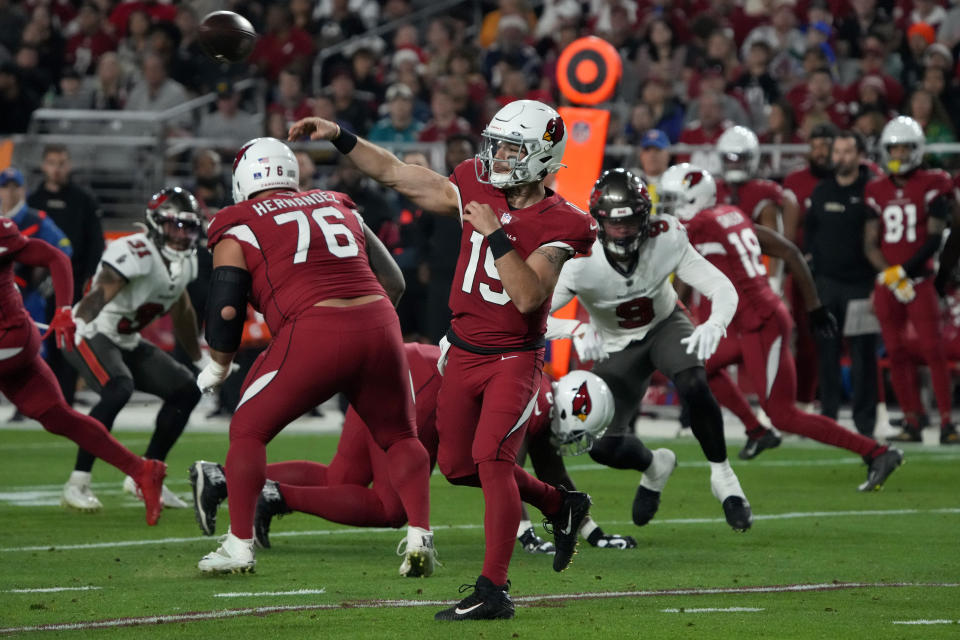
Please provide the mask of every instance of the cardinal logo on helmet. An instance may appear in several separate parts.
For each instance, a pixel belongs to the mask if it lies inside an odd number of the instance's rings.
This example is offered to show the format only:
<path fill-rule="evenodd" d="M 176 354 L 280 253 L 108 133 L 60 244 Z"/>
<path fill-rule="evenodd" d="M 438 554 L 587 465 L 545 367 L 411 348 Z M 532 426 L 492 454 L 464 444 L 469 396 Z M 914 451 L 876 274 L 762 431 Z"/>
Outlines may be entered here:
<path fill-rule="evenodd" d="M 690 172 L 685 175 L 683 181 L 688 186 L 692 187 L 698 184 L 702 181 L 703 177 L 703 173 L 699 171 Z"/>
<path fill-rule="evenodd" d="M 572 414 L 580 420 L 585 422 L 592 409 L 592 402 L 586 380 L 584 381 L 576 392 L 572 402 Z"/>
<path fill-rule="evenodd" d="M 564 133 L 564 125 L 562 119 L 558 118 L 552 118 L 547 123 L 542 139 L 551 142 L 556 143 L 563 139 Z"/>

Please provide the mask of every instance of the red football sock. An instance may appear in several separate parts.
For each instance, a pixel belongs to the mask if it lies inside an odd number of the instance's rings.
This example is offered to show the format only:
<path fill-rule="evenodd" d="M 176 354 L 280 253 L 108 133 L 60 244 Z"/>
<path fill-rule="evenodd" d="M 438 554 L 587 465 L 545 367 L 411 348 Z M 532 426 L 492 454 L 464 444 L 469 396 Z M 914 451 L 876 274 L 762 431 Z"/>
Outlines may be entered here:
<path fill-rule="evenodd" d="M 76 411 L 65 404 L 51 407 L 36 418 L 48 432 L 64 436 L 75 442 L 84 450 L 114 466 L 128 475 L 135 476 L 139 472 L 142 462 L 141 457 L 131 452 L 115 439 L 100 422 Z"/>
<path fill-rule="evenodd" d="M 545 515 L 551 515 L 557 513 L 561 507 L 563 498 L 561 492 L 554 487 L 539 480 L 526 472 L 521 466 L 514 464 L 514 475 L 522 501 L 532 505 L 537 508 Z"/>
<path fill-rule="evenodd" d="M 267 478 L 283 484 L 301 486 L 326 486 L 328 482 L 327 465 L 303 460 L 296 460 L 267 464 Z"/>
<path fill-rule="evenodd" d="M 266 448 L 264 442 L 254 437 L 242 436 L 231 439 L 225 466 L 228 494 L 231 533 L 237 537 L 246 540 L 253 539 L 253 527 L 256 504 L 266 478 Z"/>
<path fill-rule="evenodd" d="M 389 474 L 391 484 L 399 496 L 410 525 L 429 530 L 429 489 L 430 461 L 428 453 L 419 440 L 414 436 L 397 441 L 386 451 Z"/>
<path fill-rule="evenodd" d="M 804 436 L 822 443 L 846 449 L 862 456 L 869 456 L 876 448 L 878 444 L 875 440 L 849 430 L 841 426 L 832 420 L 821 415 L 804 413 L 791 406 L 785 411 L 779 412 L 771 410 L 768 414 L 775 427 L 784 431 Z"/>
<path fill-rule="evenodd" d="M 762 435 L 763 428 L 743 394 L 733 381 L 725 370 L 721 369 L 710 375 L 708 380 L 710 388 L 718 402 L 729 410 L 743 423 L 748 434 L 754 433 Z"/>
<path fill-rule="evenodd" d="M 519 526 L 521 510 L 521 500 L 513 469 L 516 465 L 511 461 L 490 461 L 479 463 L 478 469 L 485 501 L 484 526 L 485 538 L 485 553 L 482 574 L 496 585 L 506 585 L 509 565 L 515 543 L 515 536 Z"/>

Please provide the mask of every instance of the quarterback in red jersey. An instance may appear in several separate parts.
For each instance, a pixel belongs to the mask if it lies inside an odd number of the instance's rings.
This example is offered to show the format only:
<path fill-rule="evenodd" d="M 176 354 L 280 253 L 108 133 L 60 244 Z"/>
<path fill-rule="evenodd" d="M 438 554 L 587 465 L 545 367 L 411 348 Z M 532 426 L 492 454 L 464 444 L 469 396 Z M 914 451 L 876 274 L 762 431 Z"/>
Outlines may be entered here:
<path fill-rule="evenodd" d="M 217 550 L 205 556 L 198 565 L 203 572 L 242 572 L 254 569 L 253 528 L 256 501 L 266 478 L 266 444 L 291 421 L 338 392 L 343 392 L 363 418 L 389 462 L 390 476 L 410 520 L 401 575 L 430 576 L 434 568 L 433 534 L 429 530 L 429 457 L 416 435 L 408 368 L 394 305 L 402 293 L 403 281 L 399 269 L 345 194 L 320 190 L 298 192 L 298 161 L 287 145 L 273 138 L 258 138 L 243 145 L 234 162 L 234 205 L 221 210 L 210 223 L 208 234 L 214 260 L 206 324 L 206 337 L 213 361 L 198 375 L 198 385 L 205 391 L 222 384 L 240 342 L 247 300 L 265 316 L 272 338 L 268 347 L 256 360 L 243 384 L 240 401 L 231 420 L 226 479 L 230 493 L 231 531 Z"/>
<path fill-rule="evenodd" d="M 375 444 L 363 421 L 351 407 L 346 414 L 336 453 L 329 465 L 302 460 L 273 463 L 267 466 L 268 480 L 258 502 L 254 531 L 258 546 L 270 548 L 269 533 L 272 517 L 293 511 L 307 513 L 341 524 L 365 527 L 400 527 L 408 520 L 390 480 L 386 456 Z M 524 447 L 529 453 L 539 477 L 573 487 L 561 455 L 585 453 L 608 426 L 613 413 L 612 396 L 603 381 L 589 372 L 574 371 L 555 382 L 546 373 L 542 378 L 536 406 L 528 424 Z M 416 397 L 418 435 L 431 457 L 431 466 L 435 463 L 438 441 L 435 424 L 436 401 L 441 379 L 437 366 L 440 351 L 438 346 L 408 343 L 405 347 Z M 204 491 L 195 497 L 198 519 L 205 534 L 214 535 L 217 506 L 227 497 L 223 468 L 215 462 L 198 461 L 195 465 L 197 475 L 203 474 Z M 611 549 L 634 549 L 637 541 L 628 536 L 606 534 L 588 517 L 581 526 L 581 533 L 592 546 Z M 538 538 L 528 520 L 518 532 L 518 539 L 529 553 L 553 553 L 553 545 Z"/>
<path fill-rule="evenodd" d="M 398 191 L 427 212 L 460 217 L 463 227 L 460 252 L 449 302 L 453 317 L 442 359 L 444 375 L 437 406 L 438 465 L 450 482 L 482 487 L 485 500 L 485 562 L 473 594 L 435 616 L 442 620 L 512 618 L 515 610 L 507 591 L 507 574 L 522 499 L 539 508 L 553 522 L 556 548 L 554 567 L 558 572 L 567 567 L 575 550 L 578 527 L 589 511 L 590 496 L 545 485 L 515 464 L 517 450 L 523 438 L 525 424 L 535 402 L 543 362 L 545 325 L 551 295 L 564 262 L 575 254 L 588 252 L 597 232 L 591 217 L 545 187 L 542 180 L 560 168 L 567 137 L 563 120 L 555 110 L 537 101 L 517 100 L 500 109 L 484 130 L 481 153 L 455 168 L 449 179 L 425 168 L 400 162 L 395 156 L 326 120 L 310 117 L 292 125 L 289 138 L 330 139 L 336 148 L 349 156 L 363 173 Z"/>
<path fill-rule="evenodd" d="M 739 305 L 727 336 L 706 364 L 712 387 L 722 403 L 734 388 L 723 370 L 730 364 L 740 363 L 760 398 L 761 405 L 775 427 L 858 453 L 869 465 L 867 481 L 858 487 L 862 491 L 878 489 L 902 461 L 902 453 L 842 427 L 827 417 L 802 412 L 796 408 L 796 369 L 789 345 L 793 327 L 786 307 L 770 286 L 764 265 L 760 260 L 762 254 L 784 259 L 802 287 L 813 330 L 831 335 L 837 331 L 835 319 L 820 304 L 812 277 L 798 249 L 776 232 L 752 223 L 740 209 L 727 205 L 701 207 L 702 198 L 690 195 L 710 188 L 712 177 L 689 163 L 670 167 L 664 175 L 660 188 L 669 201 L 676 201 L 676 215 L 684 221 L 692 244 L 733 282 L 739 294 Z M 748 434 L 753 440 L 759 427 L 754 418 Z"/>
<path fill-rule="evenodd" d="M 890 121 L 882 130 L 880 144 L 883 164 L 890 175 L 873 180 L 866 185 L 864 197 L 877 216 L 866 223 L 864 231 L 864 252 L 871 263 L 880 273 L 873 293 L 873 302 L 891 365 L 891 382 L 904 415 L 904 429 L 890 440 L 901 442 L 921 442 L 919 415 L 921 410 L 916 373 L 905 340 L 908 320 L 914 326 L 930 371 L 941 423 L 940 441 L 944 444 L 960 444 L 960 439 L 951 421 L 952 389 L 949 365 L 942 341 L 938 296 L 934 286 L 933 257 L 939 249 L 943 233 L 956 205 L 951 179 L 945 171 L 919 168 L 923 155 L 925 137 L 916 120 L 901 116 Z"/>
<path fill-rule="evenodd" d="M 39 353 L 41 337 L 24 307 L 19 292 L 14 284 L 13 263 L 46 267 L 51 272 L 58 309 L 51 321 L 48 333 L 55 332 L 58 346 L 71 351 L 74 346 L 75 326 L 70 305 L 73 298 L 72 270 L 69 258 L 59 250 L 41 240 L 27 238 L 21 234 L 12 220 L 0 218 L 0 390 L 23 415 L 35 419 L 49 432 L 67 437 L 88 451 L 134 478 L 145 501 L 147 524 L 155 525 L 162 510 L 161 489 L 167 466 L 161 461 L 139 457 L 124 447 L 97 421 L 75 411 L 67 405 L 54 375 Z"/>

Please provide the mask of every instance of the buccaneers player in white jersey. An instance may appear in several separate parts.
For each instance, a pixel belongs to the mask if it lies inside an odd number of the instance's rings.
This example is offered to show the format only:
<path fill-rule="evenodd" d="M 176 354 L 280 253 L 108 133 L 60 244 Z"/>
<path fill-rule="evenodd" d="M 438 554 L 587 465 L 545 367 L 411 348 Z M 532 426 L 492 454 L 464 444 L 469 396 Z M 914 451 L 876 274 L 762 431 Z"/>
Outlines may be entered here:
<path fill-rule="evenodd" d="M 437 400 L 438 466 L 451 483 L 481 486 L 485 500 L 485 562 L 473 593 L 458 604 L 435 615 L 442 620 L 512 618 L 514 606 L 507 592 L 507 571 L 520 518 L 521 498 L 539 508 L 552 522 L 556 548 L 554 570 L 563 571 L 573 557 L 580 525 L 589 513 L 590 496 L 544 484 L 516 465 L 516 454 L 535 403 L 543 364 L 545 323 L 551 296 L 562 266 L 572 255 L 588 252 L 595 237 L 596 221 L 545 187 L 542 180 L 559 169 L 567 138 L 563 121 L 554 109 L 538 101 L 519 100 L 502 107 L 484 130 L 482 148 L 478 156 L 457 166 L 449 179 L 423 167 L 404 163 L 388 152 L 323 119 L 310 117 L 292 125 L 289 138 L 330 139 L 362 172 L 401 193 L 425 211 L 461 218 L 463 228 L 460 253 L 449 303 L 453 316 L 443 357 L 444 376 Z"/>

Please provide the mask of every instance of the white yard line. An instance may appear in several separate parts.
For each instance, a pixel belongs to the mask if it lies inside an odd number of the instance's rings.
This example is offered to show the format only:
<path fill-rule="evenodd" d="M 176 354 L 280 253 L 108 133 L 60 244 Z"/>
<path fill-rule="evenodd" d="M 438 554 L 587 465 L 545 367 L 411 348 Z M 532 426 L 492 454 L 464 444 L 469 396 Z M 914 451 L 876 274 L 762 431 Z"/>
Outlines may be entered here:
<path fill-rule="evenodd" d="M 952 624 L 960 624 L 960 620 L 950 620 L 921 620 L 899 621 L 893 621 L 892 624 L 899 625 L 929 625 Z"/>
<path fill-rule="evenodd" d="M 761 612 L 766 610 L 764 608 L 748 607 L 709 608 L 671 608 L 661 609 L 661 612 L 666 613 L 704 613 L 727 612 Z"/>
<path fill-rule="evenodd" d="M 1 628 L 0 634 L 6 634 L 43 631 L 83 630 L 198 621 L 298 611 L 370 608 L 398 608 L 451 605 L 458 601 L 416 600 L 369 600 L 365 601 L 350 601 L 337 604 L 314 604 L 259 607 L 180 614 L 151 616 Z M 895 588 L 912 587 L 929 588 L 960 587 L 957 583 L 832 583 L 706 588 L 555 594 L 514 597 L 516 603 L 528 603 L 544 601 L 554 601 L 646 597 L 696 596 L 719 594 L 740 594 L 828 591 L 870 588 Z"/>
<path fill-rule="evenodd" d="M 290 591 L 262 592 L 230 592 L 213 594 L 213 597 L 224 598 L 247 597 L 267 597 L 297 595 L 313 595 L 326 593 L 325 589 L 302 589 Z"/>
<path fill-rule="evenodd" d="M 3 590 L 4 593 L 48 593 L 59 592 L 78 591 L 99 590 L 103 587 L 93 586 L 83 586 L 81 587 L 60 587 L 38 588 L 18 588 Z"/>
<path fill-rule="evenodd" d="M 137 540 L 125 540 L 106 542 L 59 545 L 55 543 L 29 546 L 0 548 L 0 553 L 24 552 L 56 550 L 60 551 L 143 546 L 185 543 L 197 543 L 214 544 L 216 540 L 212 537 L 195 536 Z M 857 510 L 802 512 L 794 512 L 779 514 L 754 515 L 754 520 L 783 520 L 808 518 L 913 515 L 944 514 L 960 514 L 960 508 L 939 508 L 931 509 Z M 350 535 L 354 536 L 384 533 L 400 534 L 401 530 L 389 528 L 351 528 L 345 529 L 271 532 L 271 537 L 304 537 Z M 725 523 L 725 518 L 679 518 L 673 519 L 653 520 L 649 525 L 676 525 Z M 433 530 L 468 530 L 481 529 L 483 524 L 463 524 L 459 525 L 435 525 Z M 625 521 L 610 521 L 604 523 L 611 526 L 628 525 L 632 523 Z"/>

